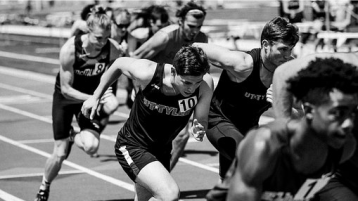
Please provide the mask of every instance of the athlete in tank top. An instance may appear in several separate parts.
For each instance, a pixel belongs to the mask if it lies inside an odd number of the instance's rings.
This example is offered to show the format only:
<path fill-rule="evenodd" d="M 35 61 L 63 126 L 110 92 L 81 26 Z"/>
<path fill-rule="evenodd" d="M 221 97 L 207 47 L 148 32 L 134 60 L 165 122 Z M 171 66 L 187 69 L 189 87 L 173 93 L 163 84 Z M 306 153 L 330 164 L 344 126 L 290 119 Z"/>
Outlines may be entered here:
<path fill-rule="evenodd" d="M 154 56 L 151 60 L 156 62 L 159 63 L 168 63 L 172 64 L 174 56 L 178 51 L 180 48 L 186 45 L 189 45 L 195 42 L 201 42 L 205 43 L 209 42 L 207 37 L 204 33 L 200 31 L 196 37 L 193 40 L 189 41 L 184 38 L 184 35 L 182 30 L 178 24 L 174 24 L 163 28 L 157 32 L 159 32 L 163 34 L 165 34 L 168 39 L 164 49 Z"/>
<path fill-rule="evenodd" d="M 187 98 L 180 94 L 173 96 L 164 95 L 161 90 L 163 83 L 163 78 L 164 64 L 158 64 L 153 78 L 144 90 L 140 89 L 136 96 L 135 103 L 130 113 L 134 113 L 138 115 L 130 115 L 130 116 L 121 130 L 119 134 L 123 136 L 127 136 L 126 140 L 139 146 L 163 150 L 163 144 L 167 148 L 171 148 L 171 142 L 175 137 L 186 125 L 198 100 L 199 88 Z M 161 122 L 161 127 L 158 131 L 157 127 L 151 125 L 157 125 L 157 122 Z"/>
<path fill-rule="evenodd" d="M 258 125 L 259 119 L 263 112 L 264 112 L 272 105 L 266 101 L 266 92 L 268 88 L 263 84 L 260 78 L 260 68 L 262 64 L 260 54 L 260 49 L 258 48 L 252 50 L 246 53 L 251 55 L 253 59 L 253 69 L 251 74 L 242 82 L 238 83 L 231 80 L 228 76 L 226 70 L 223 71 L 213 95 L 209 116 L 209 128 L 222 121 L 226 121 L 234 124 L 239 131 L 244 134 L 250 129 Z M 235 93 L 228 93 L 229 90 Z"/>
<path fill-rule="evenodd" d="M 72 87 L 84 93 L 92 94 L 98 85 L 100 81 L 102 75 L 108 68 L 110 64 L 110 41 L 106 44 L 98 55 L 94 56 L 95 57 L 90 57 L 86 55 L 82 45 L 81 35 L 75 35 L 75 61 L 73 65 L 74 74 L 73 83 Z M 61 92 L 60 81 L 60 77 L 58 72 L 56 79 L 55 90 Z M 116 91 L 116 84 L 113 84 L 114 89 L 113 90 L 114 94 Z"/>

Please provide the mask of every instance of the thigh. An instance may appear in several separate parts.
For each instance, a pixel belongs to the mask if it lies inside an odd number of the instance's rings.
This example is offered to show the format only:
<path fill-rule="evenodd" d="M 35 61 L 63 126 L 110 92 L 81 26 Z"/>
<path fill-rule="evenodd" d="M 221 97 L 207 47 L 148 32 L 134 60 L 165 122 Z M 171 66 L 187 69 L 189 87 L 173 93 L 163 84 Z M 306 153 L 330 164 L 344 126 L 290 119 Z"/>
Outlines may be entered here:
<path fill-rule="evenodd" d="M 153 196 L 154 197 L 162 197 L 173 192 L 179 192 L 179 188 L 177 184 L 172 177 L 166 168 L 158 161 L 153 161 L 142 168 L 142 169 L 137 176 L 136 183 L 148 190 Z"/>
<path fill-rule="evenodd" d="M 165 152 L 165 154 L 158 155 L 160 154 L 155 155 L 147 150 L 142 148 L 139 146 L 134 146 L 127 143 L 123 142 L 117 140 L 115 147 L 115 153 L 117 157 L 118 162 L 129 177 L 130 177 L 135 183 L 138 175 L 144 167 L 151 163 L 155 161 L 159 162 L 169 173 L 170 163 L 170 153 Z"/>
<path fill-rule="evenodd" d="M 54 138 L 56 140 L 60 140 L 68 138 L 71 127 L 72 120 L 74 115 L 76 111 L 74 107 L 74 104 L 71 103 L 60 94 L 60 92 L 55 91 L 54 93 L 52 107 L 52 118 L 53 124 L 52 122 Z"/>
<path fill-rule="evenodd" d="M 235 155 L 236 149 L 236 148 L 243 138 L 244 137 L 240 131 L 231 123 L 227 122 L 221 122 L 211 128 L 207 130 L 207 136 L 212 145 L 222 154 L 226 157 L 231 158 Z"/>

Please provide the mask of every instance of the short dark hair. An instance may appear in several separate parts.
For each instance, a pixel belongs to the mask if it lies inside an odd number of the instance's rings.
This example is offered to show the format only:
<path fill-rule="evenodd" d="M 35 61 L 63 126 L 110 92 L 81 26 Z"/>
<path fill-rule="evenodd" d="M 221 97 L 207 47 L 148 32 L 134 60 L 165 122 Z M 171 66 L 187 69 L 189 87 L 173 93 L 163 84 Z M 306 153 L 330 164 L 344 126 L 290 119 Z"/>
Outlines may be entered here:
<path fill-rule="evenodd" d="M 167 11 L 163 6 L 157 5 L 153 5 L 147 8 L 148 9 L 147 13 L 148 11 L 151 20 L 153 20 L 153 22 L 156 22 L 159 18 L 162 23 L 167 23 L 169 20 L 169 15 Z"/>
<path fill-rule="evenodd" d="M 188 2 L 188 3 L 181 8 L 181 9 L 176 12 L 176 17 L 181 18 L 179 19 L 184 20 L 187 14 L 190 10 L 198 10 L 202 11 L 202 14 L 198 13 L 200 14 L 193 15 L 194 17 L 198 19 L 202 18 L 206 16 L 206 12 L 204 8 L 202 6 L 195 4 L 197 3 L 192 2 Z"/>
<path fill-rule="evenodd" d="M 91 9 L 96 5 L 94 4 L 88 4 L 90 5 L 86 5 L 82 10 L 80 14 L 82 20 L 86 21 L 87 18 L 91 11 Z"/>
<path fill-rule="evenodd" d="M 294 45 L 298 42 L 299 38 L 299 30 L 297 26 L 291 23 L 290 23 L 288 19 L 283 17 L 275 17 L 267 23 L 265 25 L 262 31 L 261 38 L 261 45 L 263 40 L 266 40 L 270 42 L 281 40 L 292 45 Z"/>
<path fill-rule="evenodd" d="M 351 64 L 345 63 L 342 60 L 334 58 L 328 58 L 324 59 L 320 58 L 315 59 L 317 60 L 312 61 L 308 64 L 307 68 L 300 70 L 296 76 L 291 78 L 287 80 L 288 86 L 288 91 L 292 93 L 294 97 L 303 102 L 307 102 L 315 105 L 319 105 L 325 103 L 330 100 L 329 98 L 329 94 L 333 89 L 337 89 L 347 94 L 358 94 L 358 72 L 357 67 Z"/>
<path fill-rule="evenodd" d="M 187 46 L 183 46 L 176 54 L 173 61 L 173 65 L 175 68 L 178 75 L 183 75 L 198 76 L 203 75 L 209 71 L 209 65 L 207 57 L 203 50 L 201 48 L 194 46 L 191 45 Z"/>

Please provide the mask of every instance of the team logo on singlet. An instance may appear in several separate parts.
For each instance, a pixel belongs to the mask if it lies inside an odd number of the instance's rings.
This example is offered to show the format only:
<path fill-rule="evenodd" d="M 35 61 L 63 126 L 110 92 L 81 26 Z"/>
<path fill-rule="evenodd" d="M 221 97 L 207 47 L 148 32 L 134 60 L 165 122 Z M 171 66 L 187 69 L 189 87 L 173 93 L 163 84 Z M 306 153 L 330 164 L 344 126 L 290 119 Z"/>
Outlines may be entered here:
<path fill-rule="evenodd" d="M 94 68 L 76 69 L 75 72 L 76 74 L 84 76 L 94 76 L 100 74 L 104 71 L 105 71 L 106 67 L 105 63 L 95 63 L 94 66 L 95 66 Z"/>
<path fill-rule="evenodd" d="M 160 104 L 150 101 L 145 98 L 143 100 L 144 105 L 150 109 L 151 110 L 156 110 L 160 113 L 163 113 L 167 115 L 174 116 L 185 116 L 189 115 L 194 106 L 197 104 L 197 97 L 195 96 L 184 99 L 178 100 L 178 108 L 164 105 Z"/>
<path fill-rule="evenodd" d="M 297 193 L 293 197 L 290 193 L 286 192 L 273 192 L 265 191 L 262 196 L 260 200 L 267 201 L 310 201 L 318 191 L 322 189 L 328 182 L 331 179 L 332 175 L 331 173 L 329 174 L 324 175 L 320 178 L 316 179 L 307 179 L 300 188 Z"/>
<path fill-rule="evenodd" d="M 266 99 L 266 95 L 254 94 L 247 92 L 245 92 L 245 97 L 252 100 L 256 100 L 261 101 L 259 100 L 264 100 Z"/>

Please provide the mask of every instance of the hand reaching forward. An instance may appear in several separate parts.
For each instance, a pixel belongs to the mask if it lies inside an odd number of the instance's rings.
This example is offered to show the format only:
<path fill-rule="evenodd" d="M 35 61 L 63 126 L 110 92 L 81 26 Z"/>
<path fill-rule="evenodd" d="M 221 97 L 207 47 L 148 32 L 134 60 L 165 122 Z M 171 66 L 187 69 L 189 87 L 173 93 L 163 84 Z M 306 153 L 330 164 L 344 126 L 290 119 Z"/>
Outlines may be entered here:
<path fill-rule="evenodd" d="M 96 112 L 98 113 L 100 102 L 98 99 L 96 99 L 92 96 L 84 102 L 81 109 L 82 114 L 87 118 L 93 120 L 94 116 L 95 116 Z"/>
<path fill-rule="evenodd" d="M 189 131 L 197 141 L 203 141 L 203 138 L 206 133 L 204 126 L 203 126 L 199 123 L 197 119 L 194 119 L 193 122 L 193 124 L 189 130 Z"/>

